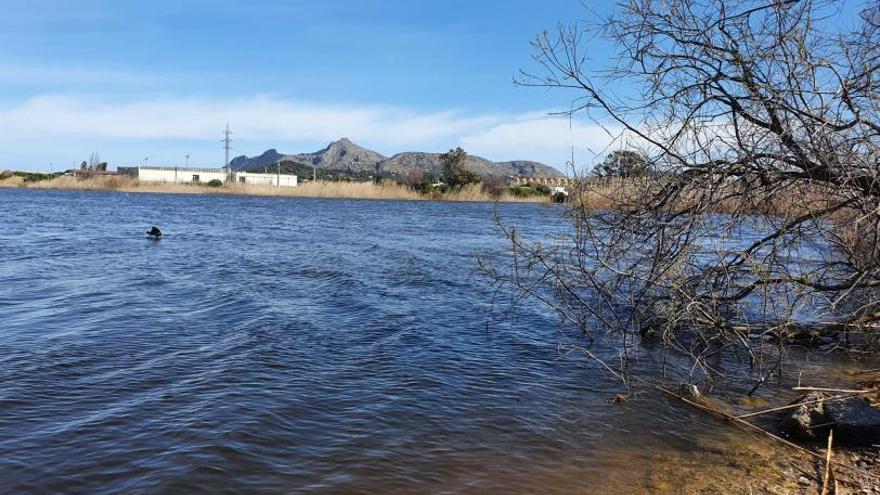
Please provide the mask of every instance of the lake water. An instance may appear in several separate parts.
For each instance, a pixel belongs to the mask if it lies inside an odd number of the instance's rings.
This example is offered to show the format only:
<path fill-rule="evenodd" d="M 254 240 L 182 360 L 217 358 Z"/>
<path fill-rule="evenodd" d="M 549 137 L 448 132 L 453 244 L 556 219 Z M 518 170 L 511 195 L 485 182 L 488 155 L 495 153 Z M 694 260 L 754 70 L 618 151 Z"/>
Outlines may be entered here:
<path fill-rule="evenodd" d="M 505 247 L 492 222 L 494 204 L 326 200 L 13 190 L 0 192 L 0 493 L 626 493 L 700 486 L 691 473 L 710 465 L 733 472 L 771 458 L 768 445 L 677 403 L 647 392 L 616 406 L 608 401 L 626 388 L 580 355 L 560 356 L 556 345 L 567 340 L 553 316 L 537 307 L 524 307 L 512 314 L 491 305 L 491 294 L 476 269 L 475 253 Z M 556 207 L 512 203 L 496 207 L 501 217 L 538 236 L 561 228 Z M 166 234 L 160 242 L 148 240 L 143 232 L 154 223 Z M 639 365 L 648 370 L 659 365 L 647 359 Z"/>

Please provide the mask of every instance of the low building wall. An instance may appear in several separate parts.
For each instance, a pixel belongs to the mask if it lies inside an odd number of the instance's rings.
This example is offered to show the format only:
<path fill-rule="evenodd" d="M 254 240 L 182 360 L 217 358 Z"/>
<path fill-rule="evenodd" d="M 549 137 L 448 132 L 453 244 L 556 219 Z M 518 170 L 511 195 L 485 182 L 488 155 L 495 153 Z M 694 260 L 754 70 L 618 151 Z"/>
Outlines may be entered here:
<path fill-rule="evenodd" d="M 263 173 L 237 172 L 235 175 L 238 182 L 243 184 L 262 185 L 285 187 L 297 187 L 298 183 L 298 178 L 296 175 Z"/>
<path fill-rule="evenodd" d="M 137 167 L 118 167 L 119 174 L 131 176 L 142 181 L 172 183 L 207 183 L 215 179 L 225 183 L 228 179 L 225 171 L 221 169 L 186 167 L 149 167 L 139 166 Z M 241 184 L 247 184 L 286 187 L 295 187 L 299 184 L 297 175 L 262 173 L 236 172 L 234 176 L 236 181 Z"/>
<path fill-rule="evenodd" d="M 138 179 L 143 181 L 158 182 L 183 183 L 206 183 L 216 179 L 222 182 L 226 180 L 226 173 L 220 169 L 197 168 L 183 167 L 138 167 Z"/>

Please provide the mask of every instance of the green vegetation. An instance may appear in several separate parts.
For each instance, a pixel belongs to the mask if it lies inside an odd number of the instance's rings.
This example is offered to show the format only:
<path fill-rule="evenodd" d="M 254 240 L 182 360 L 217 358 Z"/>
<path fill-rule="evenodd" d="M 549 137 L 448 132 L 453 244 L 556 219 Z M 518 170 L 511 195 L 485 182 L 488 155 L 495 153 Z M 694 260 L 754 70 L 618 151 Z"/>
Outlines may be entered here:
<path fill-rule="evenodd" d="M 435 187 L 434 182 L 428 179 L 423 179 L 423 180 L 414 185 L 412 188 L 418 192 L 425 195 L 432 194 L 434 191 L 445 192 L 447 188 L 445 184 Z"/>
<path fill-rule="evenodd" d="M 527 183 L 529 184 L 519 186 L 515 185 L 509 186 L 508 190 L 510 194 L 516 197 L 545 196 L 550 195 L 551 191 L 549 186 L 543 184 L 539 184 Z"/>
<path fill-rule="evenodd" d="M 645 159 L 643 155 L 630 150 L 618 150 L 609 154 L 604 161 L 596 166 L 593 173 L 600 177 L 618 177 L 627 178 L 648 176 L 652 173 L 652 169 Z"/>
<path fill-rule="evenodd" d="M 480 177 L 467 167 L 467 153 L 459 147 L 441 155 L 440 156 L 443 178 L 446 185 L 453 189 L 459 189 L 464 186 L 480 182 Z"/>
<path fill-rule="evenodd" d="M 218 179 L 213 179 L 209 181 L 206 184 L 207 187 L 218 187 L 222 186 L 222 181 Z"/>

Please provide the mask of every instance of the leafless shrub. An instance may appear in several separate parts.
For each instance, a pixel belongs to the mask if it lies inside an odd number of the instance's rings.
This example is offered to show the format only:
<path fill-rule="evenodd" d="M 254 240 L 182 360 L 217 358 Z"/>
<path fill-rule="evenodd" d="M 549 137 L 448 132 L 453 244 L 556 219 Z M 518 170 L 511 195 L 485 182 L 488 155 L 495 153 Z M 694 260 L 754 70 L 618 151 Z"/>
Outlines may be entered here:
<path fill-rule="evenodd" d="M 880 119 L 880 4 L 866 1 L 855 29 L 836 32 L 839 2 L 783 0 L 629 0 L 612 17 L 596 25 L 558 26 L 555 32 L 541 34 L 534 43 L 539 71 L 523 73 L 519 84 L 571 90 L 576 94 L 569 113 L 588 116 L 628 143 L 635 142 L 654 175 L 596 184 L 584 179 L 568 213 L 572 234 L 553 245 L 526 242 L 506 227 L 512 257 L 482 260 L 482 268 L 496 283 L 547 304 L 565 320 L 591 335 L 600 328 L 623 336 L 652 334 L 690 357 L 711 376 L 706 356 L 723 349 L 739 349 L 753 361 L 766 341 L 778 346 L 836 334 L 861 335 L 860 343 L 873 343 L 880 318 Z M 594 69 L 586 55 L 597 38 L 615 45 L 620 58 L 612 69 Z M 625 81 L 637 91 L 621 93 L 614 81 Z"/>
<path fill-rule="evenodd" d="M 425 180 L 425 176 L 424 172 L 420 169 L 413 169 L 406 173 L 402 180 L 403 185 L 410 188 L 415 188 L 421 183 Z"/>
<path fill-rule="evenodd" d="M 490 175 L 482 178 L 481 185 L 481 191 L 494 198 L 500 197 L 507 192 L 507 183 L 505 178 L 500 176 Z"/>

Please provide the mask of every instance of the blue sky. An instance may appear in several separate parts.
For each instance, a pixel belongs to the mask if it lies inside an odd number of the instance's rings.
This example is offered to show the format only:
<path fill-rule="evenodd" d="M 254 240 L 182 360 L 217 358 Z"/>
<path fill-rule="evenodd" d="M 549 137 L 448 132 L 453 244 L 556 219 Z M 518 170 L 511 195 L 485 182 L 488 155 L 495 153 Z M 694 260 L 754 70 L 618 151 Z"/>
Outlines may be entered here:
<path fill-rule="evenodd" d="M 224 157 L 218 141 L 227 119 L 235 133 L 234 154 L 256 155 L 271 147 L 283 152 L 313 151 L 342 136 L 386 154 L 410 150 L 441 151 L 457 145 L 491 159 L 535 159 L 561 168 L 575 143 L 580 161 L 589 161 L 602 147 L 601 131 L 586 123 L 546 117 L 547 112 L 567 106 L 571 94 L 516 87 L 511 80 L 519 68 L 529 66 L 530 42 L 541 29 L 585 17 L 580 0 L 447 1 L 268 1 L 180 0 L 176 1 L 34 0 L 0 2 L 4 15 L 0 20 L 0 168 L 48 170 L 50 161 L 56 170 L 78 163 L 97 150 L 113 166 L 143 162 L 148 155 L 150 164 L 179 164 L 189 152 L 191 165 L 220 166 Z"/>

